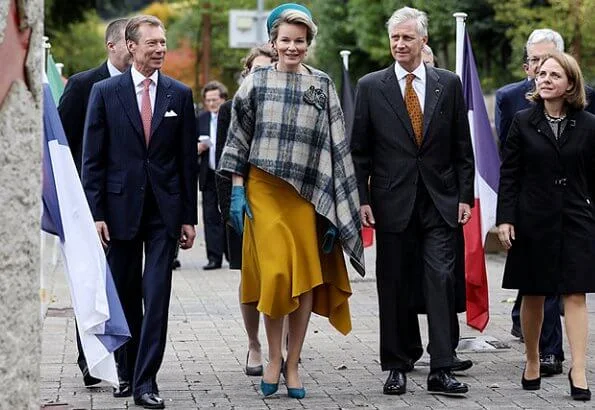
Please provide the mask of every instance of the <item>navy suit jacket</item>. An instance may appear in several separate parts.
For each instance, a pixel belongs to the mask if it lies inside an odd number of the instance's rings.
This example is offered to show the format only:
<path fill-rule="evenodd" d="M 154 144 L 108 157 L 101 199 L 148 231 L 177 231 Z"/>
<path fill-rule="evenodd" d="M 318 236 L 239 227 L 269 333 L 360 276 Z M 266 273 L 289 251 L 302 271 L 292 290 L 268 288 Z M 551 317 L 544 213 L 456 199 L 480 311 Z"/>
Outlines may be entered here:
<path fill-rule="evenodd" d="M 534 80 L 527 79 L 522 81 L 505 85 L 496 91 L 495 112 L 495 121 L 501 149 L 502 149 L 506 140 L 514 115 L 519 111 L 530 107 L 532 103 L 526 99 L 525 95 L 534 89 Z M 587 99 L 587 106 L 584 110 L 595 114 L 595 92 L 591 87 L 587 86 L 585 88 Z"/>
<path fill-rule="evenodd" d="M 82 72 L 76 74 L 70 77 L 62 94 L 58 108 L 60 117 L 69 145 L 79 175 L 81 171 L 82 155 L 82 149 L 85 115 L 87 108 L 90 92 L 93 84 L 110 77 L 106 61 L 103 64 L 95 68 Z"/>
<path fill-rule="evenodd" d="M 130 241 L 139 231 L 143 212 L 143 205 L 147 191 L 152 190 L 163 221 L 172 237 L 178 238 L 182 224 L 196 225 L 197 221 L 196 170 L 197 157 L 196 144 L 196 127 L 191 89 L 183 84 L 159 72 L 157 85 L 155 106 L 152 119 L 150 144 L 146 145 L 140 113 L 130 70 L 120 76 L 108 79 L 95 84 L 91 91 L 85 125 L 83 148 L 82 182 L 94 220 L 107 222 L 111 238 Z"/>

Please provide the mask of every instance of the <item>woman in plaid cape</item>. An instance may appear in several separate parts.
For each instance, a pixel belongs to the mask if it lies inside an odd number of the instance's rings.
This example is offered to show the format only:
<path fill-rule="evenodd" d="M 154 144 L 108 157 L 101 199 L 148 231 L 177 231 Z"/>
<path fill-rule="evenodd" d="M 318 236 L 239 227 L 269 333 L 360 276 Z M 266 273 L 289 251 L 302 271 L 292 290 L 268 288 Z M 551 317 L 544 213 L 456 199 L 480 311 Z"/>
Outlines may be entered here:
<path fill-rule="evenodd" d="M 352 262 L 360 274 L 364 273 L 363 253 L 358 212 L 359 207 L 354 171 L 344 130 L 343 116 L 333 82 L 325 73 L 303 64 L 307 49 L 317 31 L 308 9 L 300 5 L 288 3 L 278 7 L 270 13 L 267 23 L 271 44 L 278 51 L 279 61 L 271 67 L 259 69 L 245 79 L 234 97 L 230 128 L 219 166 L 220 172 L 232 174 L 232 199 L 229 219 L 238 232 L 243 232 L 242 303 L 255 303 L 264 316 L 269 350 L 269 362 L 264 372 L 260 390 L 267 396 L 277 391 L 280 372 L 284 373 L 289 397 L 302 398 L 306 395 L 298 373 L 298 363 L 311 311 L 327 317 L 331 324 L 346 335 L 351 329 L 348 301 L 351 290 L 342 250 L 349 254 Z M 281 353 L 282 323 L 285 315 L 289 315 L 289 348 L 285 364 Z"/>

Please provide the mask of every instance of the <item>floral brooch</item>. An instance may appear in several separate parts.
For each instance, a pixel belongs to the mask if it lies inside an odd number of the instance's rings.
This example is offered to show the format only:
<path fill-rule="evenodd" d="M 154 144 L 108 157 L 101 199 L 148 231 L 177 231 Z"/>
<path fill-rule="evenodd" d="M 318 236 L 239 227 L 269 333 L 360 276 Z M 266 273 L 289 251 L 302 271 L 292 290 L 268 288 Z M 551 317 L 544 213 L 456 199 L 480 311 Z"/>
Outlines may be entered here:
<path fill-rule="evenodd" d="M 310 86 L 308 90 L 304 93 L 303 100 L 307 103 L 315 106 L 318 110 L 322 110 L 326 106 L 327 97 L 321 88 L 315 88 L 314 86 Z"/>

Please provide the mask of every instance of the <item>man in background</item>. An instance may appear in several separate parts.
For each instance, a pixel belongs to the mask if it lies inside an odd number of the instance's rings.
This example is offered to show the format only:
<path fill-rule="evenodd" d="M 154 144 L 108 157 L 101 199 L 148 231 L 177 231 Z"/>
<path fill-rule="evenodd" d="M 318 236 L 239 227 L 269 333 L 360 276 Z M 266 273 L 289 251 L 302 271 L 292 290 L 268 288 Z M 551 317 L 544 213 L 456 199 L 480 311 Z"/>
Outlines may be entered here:
<path fill-rule="evenodd" d="M 227 99 L 228 92 L 225 86 L 217 81 L 210 81 L 203 87 L 202 94 L 205 110 L 198 116 L 198 131 L 199 139 L 198 144 L 199 164 L 199 188 L 202 194 L 202 204 L 204 231 L 208 262 L 202 269 L 206 270 L 221 269 L 223 256 L 227 254 L 227 247 L 224 224 L 219 210 L 215 180 L 216 160 L 217 118 L 220 105 Z"/>
<path fill-rule="evenodd" d="M 117 19 L 108 24 L 105 33 L 105 42 L 108 55 L 106 61 L 99 66 L 89 70 L 75 74 L 69 78 L 59 103 L 58 109 L 61 120 L 77 170 L 80 176 L 82 155 L 82 146 L 85 116 L 91 88 L 93 84 L 104 79 L 119 75 L 129 68 L 131 57 L 126 47 L 124 32 L 128 19 Z"/>
<path fill-rule="evenodd" d="M 85 116 L 91 88 L 94 83 L 110 77 L 119 75 L 128 69 L 130 64 L 130 55 L 126 47 L 124 35 L 127 19 L 117 19 L 108 24 L 105 33 L 105 41 L 107 53 L 107 60 L 99 66 L 89 70 L 72 75 L 69 79 L 60 100 L 58 108 L 59 114 L 77 170 L 80 176 L 82 156 L 82 146 Z M 84 385 L 89 386 L 97 384 L 102 380 L 92 377 L 89 373 L 77 328 L 75 325 L 78 354 L 77 362 L 82 372 Z"/>

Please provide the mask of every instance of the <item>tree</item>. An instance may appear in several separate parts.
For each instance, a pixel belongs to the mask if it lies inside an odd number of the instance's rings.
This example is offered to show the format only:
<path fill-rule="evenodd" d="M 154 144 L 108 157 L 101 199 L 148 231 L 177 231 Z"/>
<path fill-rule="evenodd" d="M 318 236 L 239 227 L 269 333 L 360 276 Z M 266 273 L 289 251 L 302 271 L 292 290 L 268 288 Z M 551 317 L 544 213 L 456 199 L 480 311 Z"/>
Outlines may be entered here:
<path fill-rule="evenodd" d="M 586 78 L 592 81 L 595 77 L 595 23 L 592 17 L 595 12 L 595 0 L 553 0 L 537 3 L 531 0 L 509 0 L 505 2 L 498 0 L 490 0 L 496 12 L 496 20 L 509 26 L 505 33 L 512 43 L 512 56 L 510 66 L 518 76 L 523 76 L 520 67 L 525 44 L 529 35 L 534 29 L 547 27 L 557 31 L 565 38 L 566 49 L 577 58 Z"/>
<path fill-rule="evenodd" d="M 63 74 L 66 76 L 97 66 L 106 58 L 106 53 L 104 43 L 104 35 L 105 25 L 94 11 L 85 12 L 81 21 L 72 23 L 67 26 L 65 30 L 55 32 L 50 41 L 52 48 L 50 50 L 56 62 L 60 62 L 64 64 Z"/>

